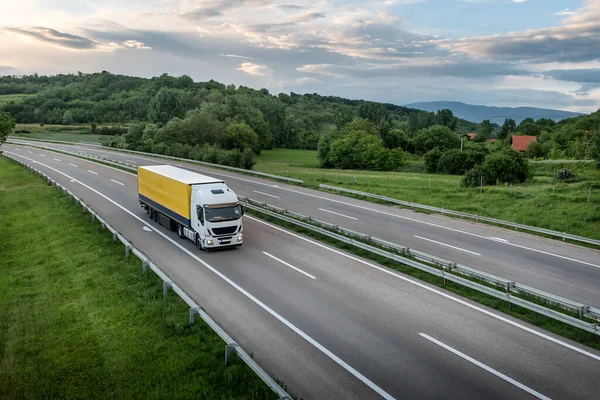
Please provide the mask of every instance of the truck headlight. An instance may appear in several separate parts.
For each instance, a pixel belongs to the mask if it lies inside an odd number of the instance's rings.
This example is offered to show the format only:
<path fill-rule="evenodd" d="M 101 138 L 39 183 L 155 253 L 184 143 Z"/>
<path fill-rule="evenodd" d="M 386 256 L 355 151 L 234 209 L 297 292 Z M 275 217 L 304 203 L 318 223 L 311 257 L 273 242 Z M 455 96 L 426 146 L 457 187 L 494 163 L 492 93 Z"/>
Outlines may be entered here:
<path fill-rule="evenodd" d="M 206 241 L 207 245 L 213 245 L 214 241 L 213 243 L 213 240 L 210 239 Z"/>
<path fill-rule="evenodd" d="M 242 240 L 242 235 L 238 235 L 237 238 L 237 242 L 241 242 Z"/>

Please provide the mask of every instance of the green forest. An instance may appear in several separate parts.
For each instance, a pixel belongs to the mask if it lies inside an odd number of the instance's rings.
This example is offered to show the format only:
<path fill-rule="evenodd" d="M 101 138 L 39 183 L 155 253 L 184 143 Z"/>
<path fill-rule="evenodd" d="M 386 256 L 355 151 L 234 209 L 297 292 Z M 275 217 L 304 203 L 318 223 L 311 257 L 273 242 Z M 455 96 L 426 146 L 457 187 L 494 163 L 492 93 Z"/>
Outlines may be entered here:
<path fill-rule="evenodd" d="M 114 74 L 105 71 L 91 74 L 80 73 L 49 76 L 0 76 L 0 111 L 9 114 L 20 124 L 88 126 L 90 133 L 102 135 L 104 145 L 176 156 L 250 169 L 256 155 L 267 149 L 280 148 L 317 150 L 320 168 L 358 169 L 394 171 L 410 160 L 422 160 L 428 172 L 464 175 L 463 185 L 525 182 L 529 175 L 527 159 L 599 159 L 600 113 L 560 121 L 527 119 L 518 124 L 507 119 L 501 127 L 487 121 L 477 124 L 456 118 L 450 110 L 427 112 L 401 106 L 313 94 L 280 93 L 276 95 L 265 89 L 257 90 L 243 86 L 227 85 L 215 81 L 195 82 L 188 76 L 173 77 L 166 74 L 148 79 Z M 538 138 L 523 153 L 511 149 L 512 135 L 529 135 Z M 28 130 L 17 128 L 19 134 L 27 134 Z"/>

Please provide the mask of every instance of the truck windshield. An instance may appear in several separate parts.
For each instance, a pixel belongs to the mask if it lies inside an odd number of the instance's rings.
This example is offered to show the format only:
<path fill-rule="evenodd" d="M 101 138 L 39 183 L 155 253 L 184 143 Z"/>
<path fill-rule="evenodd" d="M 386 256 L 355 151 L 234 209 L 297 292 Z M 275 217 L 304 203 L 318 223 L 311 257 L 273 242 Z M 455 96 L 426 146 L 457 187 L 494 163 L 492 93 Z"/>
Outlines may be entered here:
<path fill-rule="evenodd" d="M 205 214 L 206 220 L 210 222 L 216 222 L 225 221 L 236 220 L 240 218 L 242 214 L 240 205 L 236 205 L 231 207 L 215 208 L 205 208 Z"/>

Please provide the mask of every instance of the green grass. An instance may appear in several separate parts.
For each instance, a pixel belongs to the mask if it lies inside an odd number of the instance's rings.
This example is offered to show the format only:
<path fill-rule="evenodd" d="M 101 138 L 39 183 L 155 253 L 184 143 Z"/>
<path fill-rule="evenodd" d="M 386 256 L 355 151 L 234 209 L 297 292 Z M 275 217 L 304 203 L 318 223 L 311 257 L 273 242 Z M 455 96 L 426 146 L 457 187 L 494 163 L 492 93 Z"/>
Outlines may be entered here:
<path fill-rule="evenodd" d="M 224 365 L 224 342 L 202 322 L 189 327 L 187 306 L 173 293 L 163 300 L 161 282 L 152 272 L 142 274 L 140 262 L 133 257 L 125 259 L 122 245 L 113 244 L 112 237 L 64 196 L 23 167 L 0 157 L 0 296 L 0 399 L 42 398 L 85 398 L 254 399 L 275 398 L 274 394 L 235 356 L 229 366 Z"/>
<path fill-rule="evenodd" d="M 347 252 L 373 261 L 404 274 L 448 290 L 456 294 L 507 314 L 548 331 L 552 332 L 600 351 L 600 338 L 596 335 L 545 316 L 519 306 L 513 305 L 505 301 L 478 291 L 444 279 L 421 270 L 416 269 L 379 255 L 293 224 L 247 208 L 247 213 L 288 229 L 331 245 Z M 544 305 L 539 301 L 531 298 L 527 300 Z"/>
<path fill-rule="evenodd" d="M 33 96 L 35 96 L 31 94 L 12 94 L 8 95 L 0 95 L 0 107 L 1 107 L 12 102 L 17 103 L 18 103 L 22 102 L 25 98 Z"/>
<path fill-rule="evenodd" d="M 24 138 L 46 140 L 53 140 L 73 142 L 77 142 L 81 141 L 99 143 L 101 135 L 95 134 L 91 134 L 91 129 L 89 125 L 45 125 L 41 126 L 38 124 L 17 124 L 13 136 Z M 30 133 L 25 133 L 22 131 L 27 131 Z"/>
<path fill-rule="evenodd" d="M 412 202 L 501 219 L 583 236 L 600 239 L 600 170 L 596 170 L 593 163 L 564 164 L 558 163 L 532 163 L 532 169 L 535 174 L 533 181 L 524 184 L 491 186 L 484 187 L 481 194 L 479 188 L 464 188 L 459 185 L 462 176 L 406 172 L 387 172 L 323 169 L 300 165 L 299 160 L 305 157 L 304 153 L 294 154 L 295 150 L 274 150 L 264 156 L 273 161 L 266 162 L 258 156 L 254 170 L 276 174 L 304 180 L 309 187 L 316 187 L 322 183 L 373 193 Z M 552 178 L 555 171 L 563 167 L 571 168 L 580 176 L 579 181 L 572 183 L 554 183 Z M 413 161 L 406 167 L 410 170 L 419 170 Z M 592 186 L 591 201 L 587 202 L 588 192 Z"/>
<path fill-rule="evenodd" d="M 290 166 L 313 167 L 318 167 L 317 151 L 311 150 L 273 149 L 275 150 L 263 150 L 260 155 L 255 158 L 255 161 L 259 166 L 263 164 L 278 166 L 282 168 Z"/>

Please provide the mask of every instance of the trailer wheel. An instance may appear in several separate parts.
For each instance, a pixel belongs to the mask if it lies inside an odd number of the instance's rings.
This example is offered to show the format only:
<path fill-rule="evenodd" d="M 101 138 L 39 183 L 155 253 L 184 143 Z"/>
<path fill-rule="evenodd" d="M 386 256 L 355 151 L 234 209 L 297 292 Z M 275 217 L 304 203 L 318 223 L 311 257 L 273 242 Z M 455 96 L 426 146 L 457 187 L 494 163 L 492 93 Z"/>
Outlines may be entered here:
<path fill-rule="evenodd" d="M 177 228 L 178 236 L 183 239 L 184 237 L 185 239 L 184 229 L 183 225 L 179 224 L 178 224 Z"/>

